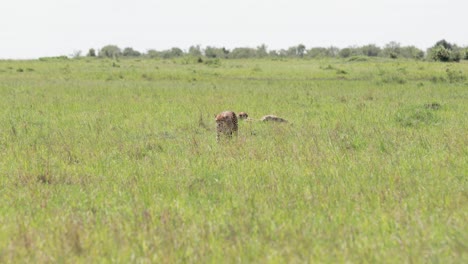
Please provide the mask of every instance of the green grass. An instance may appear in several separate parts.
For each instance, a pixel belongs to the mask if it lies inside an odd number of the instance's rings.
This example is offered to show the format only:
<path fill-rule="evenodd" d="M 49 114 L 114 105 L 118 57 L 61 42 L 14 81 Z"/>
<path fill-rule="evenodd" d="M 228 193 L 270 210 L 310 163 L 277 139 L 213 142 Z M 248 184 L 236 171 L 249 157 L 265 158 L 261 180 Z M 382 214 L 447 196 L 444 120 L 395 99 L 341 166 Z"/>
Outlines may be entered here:
<path fill-rule="evenodd" d="M 36 61 L 0 61 L 0 263 L 37 263 L 54 262 L 77 263 L 178 263 L 230 263 L 234 262 L 275 263 L 333 263 L 340 262 L 373 263 L 464 263 L 468 261 L 468 133 L 468 63 L 451 64 L 400 60 L 212 60 L 199 63 L 194 59 L 174 60 L 43 59 Z M 238 138 L 217 144 L 214 115 L 224 110 L 244 111 L 254 118 L 273 113 L 289 120 L 288 124 L 241 122 Z"/>

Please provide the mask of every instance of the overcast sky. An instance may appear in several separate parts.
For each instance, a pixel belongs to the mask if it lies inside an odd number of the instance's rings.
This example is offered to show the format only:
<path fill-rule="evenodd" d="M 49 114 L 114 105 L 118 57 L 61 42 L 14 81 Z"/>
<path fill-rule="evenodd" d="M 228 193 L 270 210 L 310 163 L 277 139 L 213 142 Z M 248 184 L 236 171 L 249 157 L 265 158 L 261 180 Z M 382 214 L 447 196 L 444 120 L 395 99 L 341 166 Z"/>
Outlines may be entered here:
<path fill-rule="evenodd" d="M 269 50 L 286 48 L 303 43 L 306 48 L 336 46 L 340 48 L 355 45 L 375 44 L 382 47 L 390 41 L 395 41 L 405 45 L 414 45 L 422 49 L 426 49 L 442 38 L 462 46 L 468 45 L 468 0 L 287 0 L 80 0 L 2 0 L 0 7 L 0 58 L 35 58 L 47 56 L 70 55 L 79 50 L 85 55 L 90 48 L 98 49 L 108 44 L 114 44 L 122 48 L 131 47 L 142 52 L 152 49 L 160 50 L 178 47 L 186 50 L 192 45 L 224 47 L 231 49 L 235 47 L 256 47 L 265 43 Z"/>

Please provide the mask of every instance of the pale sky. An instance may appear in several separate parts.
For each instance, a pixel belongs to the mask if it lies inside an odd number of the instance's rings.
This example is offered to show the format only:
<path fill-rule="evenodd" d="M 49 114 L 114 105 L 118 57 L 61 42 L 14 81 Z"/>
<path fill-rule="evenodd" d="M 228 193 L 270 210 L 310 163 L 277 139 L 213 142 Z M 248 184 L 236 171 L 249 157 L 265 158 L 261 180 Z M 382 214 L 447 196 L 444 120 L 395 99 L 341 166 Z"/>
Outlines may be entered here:
<path fill-rule="evenodd" d="M 265 43 L 269 49 L 285 49 L 303 43 L 307 48 L 336 46 L 340 48 L 356 45 L 376 44 L 381 47 L 393 40 L 403 45 L 413 45 L 425 50 L 439 40 L 443 39 L 461 46 L 468 46 L 468 0 L 279 0 L 77 0 L 2 0 L 0 7 L 0 59 L 23 59 L 49 56 L 70 55 L 80 50 L 84 56 L 90 48 L 98 49 L 109 44 L 117 45 L 121 48 L 130 47 L 143 53 L 150 49 L 162 50 L 177 47 L 186 50 L 192 45 L 223 47 L 230 49 L 237 47 L 256 47 Z"/>

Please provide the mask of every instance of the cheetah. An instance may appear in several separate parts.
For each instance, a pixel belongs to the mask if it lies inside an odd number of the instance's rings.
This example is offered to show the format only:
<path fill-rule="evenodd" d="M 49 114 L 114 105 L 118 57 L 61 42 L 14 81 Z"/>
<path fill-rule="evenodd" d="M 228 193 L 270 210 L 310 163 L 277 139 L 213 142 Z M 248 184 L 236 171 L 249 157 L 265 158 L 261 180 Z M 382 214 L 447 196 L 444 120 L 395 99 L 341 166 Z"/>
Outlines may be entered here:
<path fill-rule="evenodd" d="M 237 137 L 238 129 L 238 122 L 237 117 L 235 113 L 231 111 L 225 111 L 215 116 L 215 120 L 217 124 L 217 136 L 216 138 L 219 143 L 221 135 L 224 135 L 230 138 L 232 138 L 232 136 L 233 132 Z"/>
<path fill-rule="evenodd" d="M 265 115 L 267 116 L 263 116 L 260 120 L 264 122 L 283 122 L 287 123 L 288 122 L 287 120 L 277 116 L 273 115 Z"/>
<path fill-rule="evenodd" d="M 240 112 L 239 115 L 239 119 L 252 122 L 253 121 L 272 122 L 282 122 L 287 123 L 289 122 L 285 119 L 274 115 L 266 115 L 264 116 L 260 119 L 254 119 L 250 118 L 246 112 Z"/>
<path fill-rule="evenodd" d="M 245 112 L 240 112 L 238 115 L 239 119 L 243 120 L 248 119 L 248 114 Z"/>

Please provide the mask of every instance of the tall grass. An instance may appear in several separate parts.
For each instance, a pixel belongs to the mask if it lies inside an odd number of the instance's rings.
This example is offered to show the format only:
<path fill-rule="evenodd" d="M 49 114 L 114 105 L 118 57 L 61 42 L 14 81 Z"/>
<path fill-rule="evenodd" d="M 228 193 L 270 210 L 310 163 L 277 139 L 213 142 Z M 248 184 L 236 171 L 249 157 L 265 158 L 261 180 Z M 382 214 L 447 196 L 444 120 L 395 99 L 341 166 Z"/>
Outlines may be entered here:
<path fill-rule="evenodd" d="M 377 263 L 418 262 L 464 263 L 468 259 L 467 133 L 467 110 L 468 86 L 464 78 L 453 78 L 468 73 L 468 65 L 392 60 L 347 61 L 341 60 L 220 60 L 215 63 L 198 63 L 194 60 L 82 60 L 0 61 L 0 253 L 1 263 L 34 262 L 164 262 L 373 262 Z M 266 114 L 276 114 L 289 120 L 288 124 L 241 122 L 238 138 L 216 144 L 213 115 L 223 110 L 246 111 L 254 119 Z"/>

